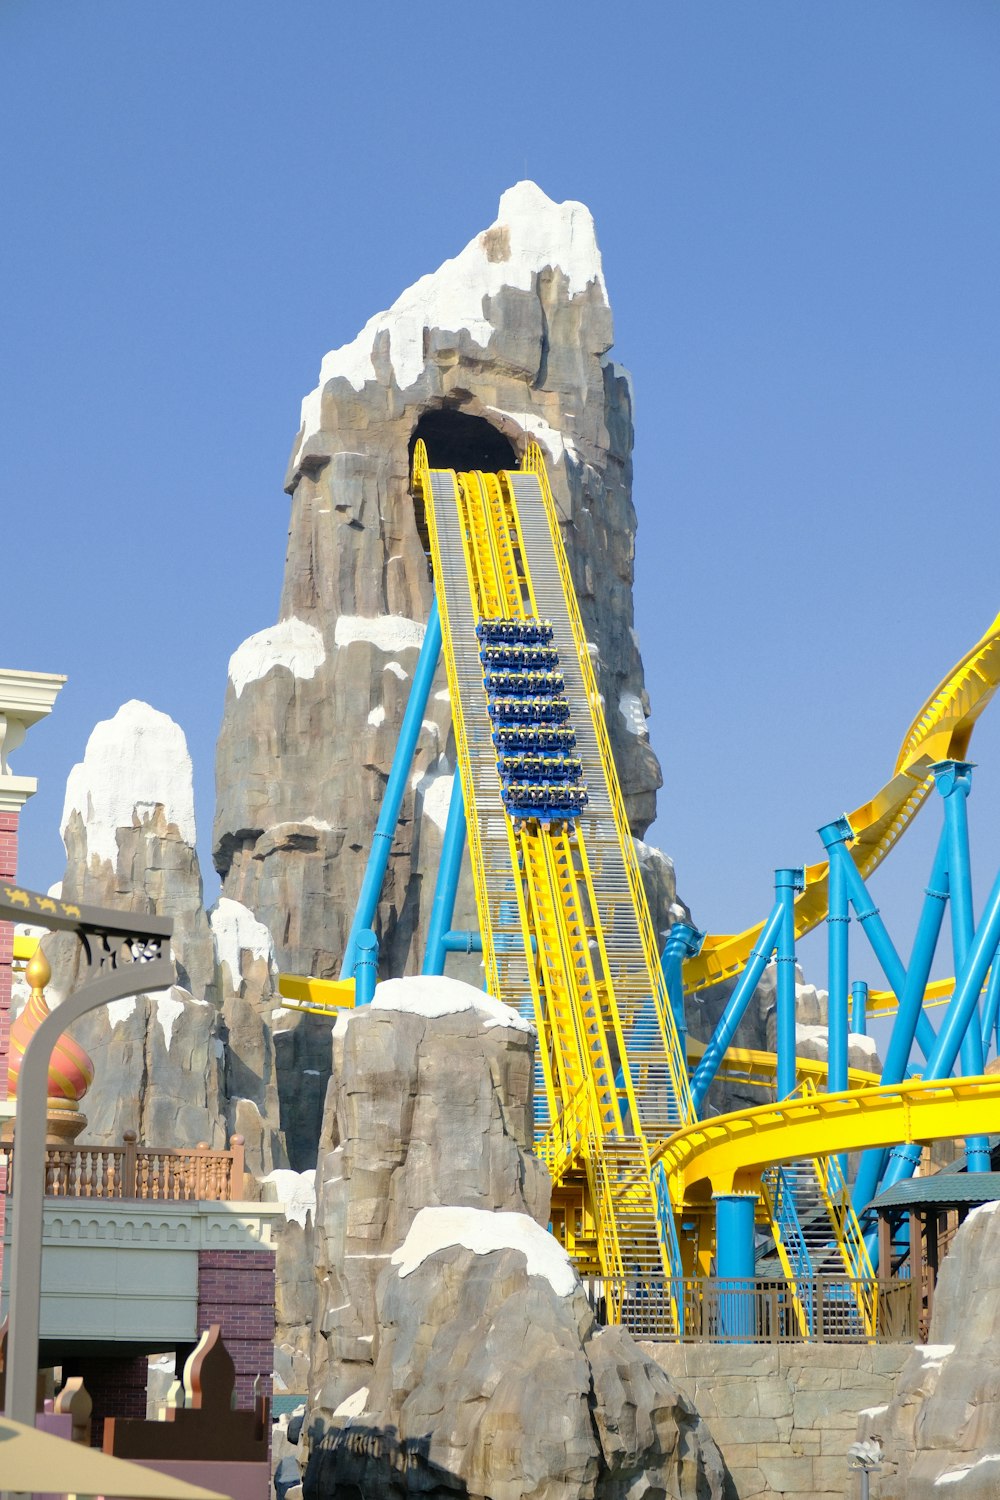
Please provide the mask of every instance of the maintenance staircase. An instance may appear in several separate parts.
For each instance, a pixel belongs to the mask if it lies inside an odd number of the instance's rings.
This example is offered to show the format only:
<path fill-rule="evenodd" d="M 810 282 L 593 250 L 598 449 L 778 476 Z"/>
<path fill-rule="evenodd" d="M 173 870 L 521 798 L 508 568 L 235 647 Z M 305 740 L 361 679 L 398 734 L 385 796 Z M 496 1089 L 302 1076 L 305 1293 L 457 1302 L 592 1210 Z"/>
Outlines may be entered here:
<path fill-rule="evenodd" d="M 520 473 L 485 474 L 430 470 L 422 443 L 416 446 L 414 478 L 426 511 L 467 818 L 470 851 L 489 988 L 534 1021 L 539 1032 L 535 1145 L 553 1173 L 553 1225 L 581 1268 L 621 1286 L 627 1277 L 653 1281 L 681 1274 L 672 1214 L 659 1214 L 650 1169 L 650 1147 L 694 1119 L 684 1062 L 667 996 L 587 644 L 540 450 L 532 444 Z M 586 787 L 584 804 L 563 817 L 507 810 L 477 633 L 504 619 L 515 623 L 514 636 L 551 639 Z"/>
<path fill-rule="evenodd" d="M 851 1283 L 843 1289 L 842 1332 L 861 1333 L 874 1339 L 877 1316 L 873 1269 L 838 1156 L 830 1156 L 770 1166 L 761 1176 L 761 1193 L 774 1241 L 757 1255 L 756 1270 L 757 1276 L 783 1275 L 790 1287 L 792 1308 L 802 1337 L 815 1337 L 813 1298 L 817 1278 L 847 1275 Z M 816 1095 L 815 1087 L 809 1079 L 800 1087 L 803 1096 Z"/>

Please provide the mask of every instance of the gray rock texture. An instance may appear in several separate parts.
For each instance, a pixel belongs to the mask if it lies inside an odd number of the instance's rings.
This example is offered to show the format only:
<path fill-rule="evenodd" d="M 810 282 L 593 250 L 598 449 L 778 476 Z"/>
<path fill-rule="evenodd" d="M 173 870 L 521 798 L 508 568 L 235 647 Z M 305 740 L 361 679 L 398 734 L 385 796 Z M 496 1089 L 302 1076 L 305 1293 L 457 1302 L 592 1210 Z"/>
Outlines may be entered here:
<path fill-rule="evenodd" d="M 83 758 L 69 776 L 62 827 L 68 858 L 62 887 L 63 899 L 173 917 L 178 984 L 168 992 L 122 1001 L 96 1011 L 75 1025 L 73 1032 L 95 1061 L 95 1081 L 82 1106 L 89 1120 L 82 1139 L 95 1143 L 121 1141 L 124 1130 L 135 1130 L 141 1144 L 164 1147 L 225 1146 L 233 1133 L 245 1135 L 248 1168 L 257 1172 L 284 1165 L 269 1014 L 273 1004 L 273 961 L 244 950 L 222 916 L 206 914 L 195 842 L 192 771 L 183 732 L 165 715 L 135 700 L 95 727 Z M 80 952 L 74 937 L 47 938 L 45 947 L 54 971 L 47 998 L 55 1003 L 79 983 Z M 262 930 L 246 912 L 243 930 L 258 929 L 250 946 L 259 948 Z M 227 961 L 218 962 L 220 937 Z"/>
<path fill-rule="evenodd" d="M 274 1377 L 276 1392 L 305 1393 L 308 1386 L 309 1352 L 316 1293 L 314 1269 L 315 1170 L 296 1172 L 276 1170 L 261 1180 L 261 1197 L 264 1202 L 274 1201 L 283 1205 L 285 1218 L 274 1226 L 276 1296 L 275 1303 L 275 1354 Z"/>
<path fill-rule="evenodd" d="M 973 1210 L 955 1237 L 939 1272 L 928 1345 L 916 1347 L 900 1374 L 889 1404 L 863 1414 L 857 1436 L 879 1438 L 886 1458 L 876 1492 L 885 1500 L 939 1500 L 944 1494 L 957 1500 L 995 1500 L 1000 1490 L 1000 1206 L 992 1204 Z"/>
<path fill-rule="evenodd" d="M 504 1500 L 581 1500 L 585 1497 L 719 1497 L 730 1493 L 719 1453 L 693 1408 L 621 1329 L 599 1330 L 570 1262 L 546 1231 L 548 1194 L 545 1172 L 529 1155 L 534 1034 L 503 1021 L 503 1011 L 482 994 L 453 982 L 404 980 L 381 986 L 372 1009 L 338 1025 L 323 1144 L 316 1252 L 320 1281 L 307 1421 L 306 1500 L 343 1494 L 471 1496 Z"/>
<path fill-rule="evenodd" d="M 731 1475 L 739 1500 L 857 1500 L 857 1476 L 849 1473 L 846 1463 L 847 1450 L 855 1440 L 858 1410 L 887 1403 L 910 1348 L 896 1344 L 848 1345 L 819 1342 L 795 1345 L 748 1345 L 642 1343 L 640 1347 L 661 1366 L 709 1424 Z M 873 1481 L 872 1498 L 879 1500 L 878 1481 Z"/>
<path fill-rule="evenodd" d="M 328 977 L 338 971 L 432 596 L 422 524 L 409 491 L 410 447 L 418 431 L 427 433 L 433 463 L 471 467 L 511 465 L 533 435 L 545 447 L 588 638 L 594 643 L 609 729 L 634 830 L 640 836 L 653 817 L 660 772 L 645 729 L 648 706 L 631 612 L 635 519 L 631 498 L 632 400 L 629 378 L 605 357 L 612 341 L 611 316 L 590 214 L 581 204 L 553 204 L 534 184 L 522 183 L 504 195 L 496 224 L 371 321 L 353 343 L 325 357 L 318 387 L 306 400 L 287 478 L 292 508 L 279 624 L 246 641 L 233 656 L 217 757 L 218 804 L 213 847 L 225 894 L 247 905 L 273 932 L 282 968 Z M 456 755 L 443 672 L 428 706 L 377 915 L 384 976 L 418 969 Z M 466 878 L 457 904 L 455 926 L 475 925 L 471 885 Z M 459 961 L 450 972 L 476 981 L 477 966 Z M 488 463 L 482 443 L 499 443 L 499 462 Z M 317 1049 L 307 1048 L 312 1066 L 323 1066 Z"/>

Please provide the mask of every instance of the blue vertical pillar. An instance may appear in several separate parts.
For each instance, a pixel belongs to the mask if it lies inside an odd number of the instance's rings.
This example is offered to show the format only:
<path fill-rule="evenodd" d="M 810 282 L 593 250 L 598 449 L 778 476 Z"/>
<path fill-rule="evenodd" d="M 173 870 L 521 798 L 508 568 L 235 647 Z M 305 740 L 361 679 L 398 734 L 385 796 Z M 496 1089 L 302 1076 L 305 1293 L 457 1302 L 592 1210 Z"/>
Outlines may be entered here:
<path fill-rule="evenodd" d="M 343 958 L 340 977 L 345 980 L 353 975 L 359 934 L 372 926 L 385 875 L 392 843 L 423 718 L 440 654 L 442 639 L 439 611 L 435 597 L 431 610 L 400 730 L 396 748 L 351 929 Z"/>
<path fill-rule="evenodd" d="M 947 844 L 952 926 L 952 943 L 956 976 L 964 970 L 973 939 L 975 926 L 972 893 L 967 801 L 971 788 L 972 764 L 961 761 L 943 761 L 932 766 L 936 787 L 944 801 L 945 829 Z M 982 1034 L 977 1000 L 961 1043 L 960 1055 L 962 1074 L 975 1076 L 982 1073 L 984 1064 Z M 966 1142 L 967 1171 L 990 1171 L 989 1145 L 986 1137 L 975 1137 Z"/>
<path fill-rule="evenodd" d="M 858 1035 L 867 1035 L 867 1010 L 869 987 L 865 981 L 854 981 L 851 988 L 852 1012 L 851 1031 Z"/>
<path fill-rule="evenodd" d="M 841 818 L 819 829 L 819 834 L 828 852 L 831 869 L 835 862 L 839 862 L 850 900 L 860 925 L 897 997 L 901 997 L 907 974 L 877 908 L 872 901 L 864 881 L 846 847 L 846 843 L 855 837 L 847 817 Z M 918 1004 L 915 1038 L 927 1057 L 934 1043 L 934 1032 Z"/>
<path fill-rule="evenodd" d="M 777 939 L 777 1094 L 779 1101 L 793 1094 L 797 1085 L 795 995 L 795 947 L 794 904 L 795 894 L 803 888 L 803 869 L 780 869 L 775 872 L 776 904 L 780 907 L 781 917 Z"/>
<path fill-rule="evenodd" d="M 450 932 L 466 837 L 466 816 L 460 773 L 457 768 L 453 778 L 452 790 L 429 923 L 422 972 L 426 975 L 439 975 L 444 973 L 446 954 L 445 936 Z"/>
<path fill-rule="evenodd" d="M 842 865 L 839 860 L 830 862 L 828 884 L 828 1057 L 827 1091 L 833 1093 L 845 1091 L 848 1086 L 848 1014 L 849 898 Z"/>
<path fill-rule="evenodd" d="M 680 1044 L 681 1054 L 686 1060 L 686 1044 L 687 1032 L 684 1005 L 683 960 L 698 953 L 705 935 L 690 924 L 678 921 L 670 928 L 661 957 L 661 966 L 667 990 L 667 994 Z"/>
<path fill-rule="evenodd" d="M 356 958 L 354 971 L 355 987 L 355 1008 L 370 1004 L 374 996 L 378 978 L 379 946 L 377 935 L 370 929 L 366 929 L 358 934 L 356 942 Z"/>
<path fill-rule="evenodd" d="M 1000 941 L 1000 875 L 998 875 L 971 945 L 966 966 L 961 975 L 956 975 L 955 991 L 925 1069 L 925 1080 L 930 1081 L 948 1077 L 958 1055 L 962 1039 L 976 1010 L 979 995 Z M 893 1148 L 883 1184 L 886 1188 L 910 1177 L 920 1157 L 920 1145 L 906 1145 Z"/>
<path fill-rule="evenodd" d="M 713 1194 L 716 1216 L 716 1273 L 719 1286 L 719 1321 L 721 1342 L 749 1342 L 753 1340 L 756 1322 L 754 1290 L 755 1282 L 754 1227 L 756 1195 L 751 1193 Z"/>
<path fill-rule="evenodd" d="M 881 1084 L 898 1084 L 905 1077 L 919 1021 L 923 1019 L 929 1031 L 931 1026 L 922 1010 L 926 987 L 943 920 L 949 890 L 947 844 L 946 835 L 942 830 L 911 952 L 909 966 L 898 994 L 898 1008 L 883 1066 Z M 864 1151 L 852 1191 L 852 1200 L 856 1210 L 860 1213 L 874 1196 L 886 1161 L 886 1150 L 875 1147 Z M 933 1050 L 929 1044 L 925 1050 L 925 1057 Z"/>

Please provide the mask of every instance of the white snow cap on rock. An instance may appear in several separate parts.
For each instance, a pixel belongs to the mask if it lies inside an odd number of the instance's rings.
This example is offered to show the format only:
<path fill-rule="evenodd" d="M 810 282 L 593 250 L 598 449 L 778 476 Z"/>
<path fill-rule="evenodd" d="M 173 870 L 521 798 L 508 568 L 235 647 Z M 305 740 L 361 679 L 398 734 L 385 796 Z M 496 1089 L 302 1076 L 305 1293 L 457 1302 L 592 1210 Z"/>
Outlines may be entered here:
<path fill-rule="evenodd" d="M 414 777 L 410 783 L 421 801 L 422 811 L 443 833 L 446 825 L 454 783 L 454 773 L 450 772 L 446 757 L 441 754 L 435 764 L 421 775 Z"/>
<path fill-rule="evenodd" d="M 247 949 L 256 960 L 266 959 L 271 966 L 277 965 L 272 935 L 266 925 L 258 921 L 251 910 L 241 903 L 221 896 L 208 915 L 214 940 L 218 963 L 228 966 L 231 984 L 238 985 L 241 977 L 240 952 Z"/>
<path fill-rule="evenodd" d="M 421 648 L 426 628 L 423 624 L 408 617 L 389 614 L 371 617 L 344 615 L 338 617 L 335 627 L 335 644 L 340 648 L 359 641 L 370 643 L 383 652 L 397 652 L 412 647 Z"/>
<path fill-rule="evenodd" d="M 388 310 L 374 315 L 352 342 L 327 354 L 322 362 L 318 386 L 302 402 L 303 442 L 321 428 L 321 391 L 330 380 L 345 377 L 358 392 L 376 376 L 371 352 L 380 333 L 389 332 L 389 356 L 401 391 L 414 384 L 424 368 L 424 329 L 467 330 L 475 343 L 486 349 L 495 329 L 484 314 L 484 301 L 507 287 L 530 291 L 535 275 L 549 266 L 564 273 L 571 297 L 595 283 L 606 305 L 607 295 L 592 216 L 586 206 L 578 202 L 554 203 L 535 183 L 523 180 L 503 193 L 495 223 L 478 235 L 454 258 L 408 287 Z"/>
<path fill-rule="evenodd" d="M 539 442 L 546 451 L 553 462 L 560 463 L 568 451 L 573 458 L 579 458 L 579 452 L 571 438 L 554 428 L 537 414 L 529 412 L 509 412 L 499 408 L 490 406 L 485 409 L 490 415 L 508 419 Z"/>
<path fill-rule="evenodd" d="M 295 1222 L 304 1228 L 309 1214 L 315 1219 L 316 1207 L 316 1169 L 309 1169 L 299 1172 L 288 1169 L 275 1169 L 260 1179 L 262 1184 L 270 1184 L 274 1191 L 275 1199 L 283 1209 L 286 1220 Z M 265 1190 L 264 1201 L 270 1201 L 269 1195 Z"/>
<path fill-rule="evenodd" d="M 297 678 L 310 680 L 325 660 L 325 648 L 320 631 L 308 622 L 292 617 L 253 635 L 243 642 L 232 655 L 229 662 L 228 674 L 238 699 L 248 684 L 264 677 L 275 667 L 284 666 Z"/>
<path fill-rule="evenodd" d="M 136 699 L 125 703 L 111 719 L 98 722 L 88 740 L 83 761 L 73 766 L 68 777 L 61 826 L 64 843 L 71 814 L 79 811 L 86 828 L 88 860 L 96 856 L 116 866 L 118 851 L 116 831 L 133 826 L 135 814 L 140 820 L 153 814 L 156 806 L 162 804 L 167 822 L 176 825 L 182 840 L 193 847 L 196 843 L 192 764 L 183 730 L 167 715 Z"/>
<path fill-rule="evenodd" d="M 629 732 L 642 739 L 648 739 L 648 730 L 645 712 L 640 698 L 632 692 L 623 692 L 619 699 L 619 711 L 624 719 Z"/>
<path fill-rule="evenodd" d="M 481 1018 L 485 1030 L 501 1025 L 533 1034 L 533 1025 L 521 1017 L 516 1010 L 469 984 L 446 976 L 429 976 L 419 975 L 387 980 L 377 985 L 371 1008 L 414 1013 L 431 1019 L 467 1011 L 475 1011 Z M 352 1011 L 349 1016 L 358 1015 L 359 1011 Z"/>
<path fill-rule="evenodd" d="M 528 1275 L 545 1277 L 558 1296 L 569 1296 L 577 1283 L 576 1274 L 566 1252 L 553 1237 L 525 1213 L 499 1212 L 463 1207 L 423 1207 L 417 1214 L 403 1243 L 391 1256 L 391 1263 L 397 1267 L 400 1278 L 410 1275 L 430 1256 L 454 1244 L 480 1255 L 508 1248 L 524 1253 Z"/>

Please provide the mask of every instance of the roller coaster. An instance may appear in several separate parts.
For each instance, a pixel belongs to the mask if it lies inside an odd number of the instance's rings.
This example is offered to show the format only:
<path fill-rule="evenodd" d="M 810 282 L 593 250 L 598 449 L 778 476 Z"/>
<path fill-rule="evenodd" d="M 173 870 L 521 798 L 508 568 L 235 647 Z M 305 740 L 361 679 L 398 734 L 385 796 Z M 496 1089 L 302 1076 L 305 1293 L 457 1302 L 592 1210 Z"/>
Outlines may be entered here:
<path fill-rule="evenodd" d="M 990 1170 L 988 1136 L 1000 1118 L 1000 1077 L 983 1075 L 1000 1005 L 1000 876 L 976 924 L 972 902 L 967 813 L 972 768 L 965 759 L 974 725 L 1000 684 L 1000 616 L 927 699 L 905 737 L 891 777 L 869 802 L 820 829 L 825 861 L 775 873 L 775 904 L 767 919 L 737 935 L 706 936 L 678 922 L 659 953 L 609 741 L 601 698 L 541 450 L 530 443 L 517 470 L 489 473 L 432 469 L 422 441 L 414 452 L 413 492 L 426 514 L 435 597 L 338 982 L 282 977 L 282 993 L 305 1008 L 369 1002 L 377 979 L 378 947 L 373 921 L 431 682 L 444 653 L 458 761 L 426 943 L 424 973 L 442 973 L 451 950 L 482 951 L 486 988 L 533 1022 L 537 1030 L 535 1148 L 553 1177 L 551 1227 L 585 1275 L 601 1279 L 611 1319 L 622 1319 L 635 1288 L 660 1288 L 664 1331 L 683 1334 L 683 1278 L 710 1271 L 726 1285 L 750 1284 L 763 1262 L 779 1268 L 801 1336 L 809 1337 L 810 1315 L 801 1287 L 819 1270 L 835 1266 L 852 1289 L 849 1314 L 863 1335 L 875 1336 L 872 1295 L 878 1252 L 867 1208 L 877 1192 L 914 1172 L 923 1142 L 964 1137 L 969 1171 Z M 904 965 L 865 885 L 935 789 L 942 796 L 943 827 L 909 964 Z M 795 940 L 825 921 L 828 929 L 828 1061 L 819 1064 L 796 1056 Z M 735 1035 L 766 966 L 776 962 L 776 1053 L 737 1048 Z M 894 1014 L 891 1038 L 880 1076 L 847 1066 L 851 1003 L 855 1032 L 874 1014 Z M 687 1040 L 683 999 L 722 981 L 732 989 L 709 1043 Z M 848 984 L 851 913 L 887 977 L 885 992 Z M 767 1102 L 723 1116 L 706 1112 L 706 1095 L 718 1076 L 761 1090 Z M 476 898 L 478 933 L 458 933 L 451 926 L 466 842 Z M 956 977 L 945 983 L 928 979 L 948 906 Z M 862 1152 L 852 1184 L 844 1179 L 848 1153 Z M 729 1336 L 753 1336 L 733 1313 Z M 928 1012 L 946 1005 L 937 1031 Z"/>

